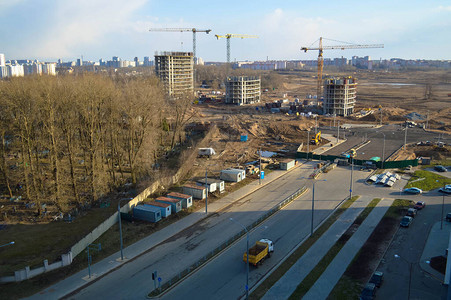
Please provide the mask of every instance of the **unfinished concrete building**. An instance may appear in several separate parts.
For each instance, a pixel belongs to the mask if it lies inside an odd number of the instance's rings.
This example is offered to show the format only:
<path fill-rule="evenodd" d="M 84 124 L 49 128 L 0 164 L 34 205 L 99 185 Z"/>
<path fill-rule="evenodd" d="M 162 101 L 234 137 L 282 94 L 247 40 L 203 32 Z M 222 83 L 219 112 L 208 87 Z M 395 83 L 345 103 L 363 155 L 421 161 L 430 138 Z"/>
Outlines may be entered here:
<path fill-rule="evenodd" d="M 155 54 L 155 70 L 156 74 L 160 79 L 164 85 L 170 97 L 177 98 L 186 93 L 186 94 L 193 95 L 193 52 L 162 52 Z"/>
<path fill-rule="evenodd" d="M 260 102 L 261 92 L 261 82 L 260 77 L 256 76 L 235 76 L 231 77 L 227 77 L 226 84 L 226 94 L 225 103 L 241 105 L 256 103 Z"/>
<path fill-rule="evenodd" d="M 324 97 L 323 110 L 324 114 L 334 114 L 340 116 L 348 116 L 354 112 L 354 108 L 356 99 L 356 88 L 357 84 L 356 79 L 352 77 L 338 78 L 333 77 L 325 79 L 324 84 Z"/>

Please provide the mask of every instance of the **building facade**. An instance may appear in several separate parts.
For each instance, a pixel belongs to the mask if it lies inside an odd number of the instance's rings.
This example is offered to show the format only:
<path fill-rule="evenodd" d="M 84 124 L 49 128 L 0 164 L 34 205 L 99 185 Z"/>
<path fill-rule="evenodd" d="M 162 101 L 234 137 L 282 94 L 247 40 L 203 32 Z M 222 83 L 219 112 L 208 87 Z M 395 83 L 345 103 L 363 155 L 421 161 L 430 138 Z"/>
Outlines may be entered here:
<path fill-rule="evenodd" d="M 240 105 L 251 104 L 260 102 L 261 92 L 261 82 L 260 77 L 256 76 L 234 76 L 232 77 L 227 77 L 226 84 L 226 94 L 225 103 L 232 104 Z"/>
<path fill-rule="evenodd" d="M 344 78 L 329 78 L 325 79 L 324 84 L 324 97 L 323 110 L 324 114 L 334 114 L 340 116 L 348 116 L 354 112 L 354 108 L 356 100 L 356 90 L 357 82 L 355 78 L 351 77 L 346 77 Z"/>
<path fill-rule="evenodd" d="M 170 96 L 176 98 L 184 94 L 193 95 L 194 86 L 193 75 L 194 71 L 193 67 L 194 63 L 192 52 L 163 52 L 155 54 L 155 70 L 156 74 L 164 85 L 169 95 Z"/>

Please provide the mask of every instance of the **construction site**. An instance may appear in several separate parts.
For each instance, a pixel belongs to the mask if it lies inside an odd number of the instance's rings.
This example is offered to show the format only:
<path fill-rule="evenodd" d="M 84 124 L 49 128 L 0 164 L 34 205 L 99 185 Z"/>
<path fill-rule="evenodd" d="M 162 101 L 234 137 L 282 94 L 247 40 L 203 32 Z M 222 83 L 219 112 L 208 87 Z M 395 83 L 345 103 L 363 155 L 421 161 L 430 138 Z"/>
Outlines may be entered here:
<path fill-rule="evenodd" d="M 371 163 L 360 163 L 360 180 L 364 180 L 367 170 L 390 168 L 390 161 L 415 161 L 414 167 L 418 166 L 420 158 L 448 162 L 451 157 L 451 108 L 450 104 L 451 74 L 450 70 L 365 70 L 354 68 L 350 71 L 324 67 L 323 51 L 337 49 L 383 48 L 381 44 L 324 46 L 320 37 L 318 47 L 301 47 L 302 51 L 319 51 L 317 68 L 285 69 L 270 71 L 230 70 L 230 38 L 256 38 L 256 36 L 232 34 L 216 35 L 216 39 L 226 39 L 227 61 L 225 73 L 215 74 L 221 83 L 213 88 L 196 79 L 194 75 L 198 69 L 196 53 L 196 32 L 208 33 L 212 30 L 167 28 L 160 31 L 185 31 L 193 33 L 193 52 L 163 52 L 155 54 L 155 72 L 172 101 L 189 95 L 194 101 L 187 103 L 182 119 L 167 106 L 168 116 L 164 121 L 164 135 L 174 130 L 171 147 L 162 144 L 158 150 L 161 155 L 152 165 L 153 182 L 143 181 L 134 185 L 130 183 L 106 196 L 109 200 L 95 202 L 98 220 L 94 220 L 92 225 L 82 228 L 75 239 L 81 239 L 85 244 L 78 246 L 78 254 L 89 248 L 94 240 L 91 230 L 107 218 L 111 226 L 103 230 L 109 235 L 105 239 L 116 247 L 116 233 L 109 229 L 119 219 L 128 219 L 129 244 L 178 221 L 188 215 L 195 215 L 204 208 L 208 216 L 208 203 L 219 202 L 231 193 L 264 178 L 265 174 L 278 170 L 288 171 L 303 160 L 312 168 L 305 172 L 309 178 L 316 178 L 319 173 L 331 171 L 341 160 L 346 168 L 351 160 L 351 187 L 354 158 Z M 88 215 L 73 207 L 68 214 L 56 215 L 57 207 L 45 207 L 45 216 L 37 220 L 34 212 L 17 197 L 13 199 L 6 197 L 2 203 L 2 220 L 11 225 L 38 224 L 43 226 L 59 221 L 74 224 Z M 31 269 L 16 257 L 9 267 L 8 282 L 27 279 Z M 153 224 L 141 224 L 128 213 L 139 207 L 142 221 L 149 221 Z M 178 232 L 173 236 L 162 239 L 161 244 L 170 244 L 184 235 Z M 269 74 L 281 79 L 278 86 L 270 81 L 263 82 L 262 78 Z M 195 227 L 189 227 L 185 235 L 190 236 L 202 231 Z M 63 250 L 58 249 L 52 252 L 52 260 L 68 249 L 66 244 Z M 210 194 L 213 184 L 223 185 L 222 189 Z M 233 205 L 229 205 L 213 214 L 215 218 Z M 126 211 L 121 211 L 121 200 L 134 203 L 123 207 Z M 200 245 L 193 244 L 185 247 L 191 251 Z M 45 260 L 42 273 L 46 271 L 49 263 Z M 76 268 L 82 269 L 83 262 L 78 261 Z M 313 236 L 313 203 L 312 199 L 312 232 Z M 182 128 L 177 136 L 174 128 Z M 251 208 L 245 214 L 255 213 Z M 122 256 L 122 230 L 120 244 Z M 224 228 L 230 229 L 231 225 L 227 223 Z M 16 271 L 19 265 L 24 271 Z M 170 206 L 174 213 L 169 216 Z"/>

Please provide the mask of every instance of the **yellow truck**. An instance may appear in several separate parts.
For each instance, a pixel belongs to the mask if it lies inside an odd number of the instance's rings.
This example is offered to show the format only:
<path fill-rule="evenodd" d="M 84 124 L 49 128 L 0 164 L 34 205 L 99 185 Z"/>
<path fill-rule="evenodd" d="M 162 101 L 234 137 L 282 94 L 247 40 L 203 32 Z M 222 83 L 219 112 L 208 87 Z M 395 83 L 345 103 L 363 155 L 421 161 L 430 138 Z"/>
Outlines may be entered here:
<path fill-rule="evenodd" d="M 272 252 L 274 251 L 273 243 L 271 240 L 267 239 L 260 239 L 262 240 L 256 242 L 255 245 L 250 248 L 249 249 L 249 264 L 251 264 L 255 266 L 262 263 L 262 262 L 266 257 L 270 257 Z M 246 251 L 243 255 L 243 260 L 246 264 L 247 262 L 247 254 Z"/>

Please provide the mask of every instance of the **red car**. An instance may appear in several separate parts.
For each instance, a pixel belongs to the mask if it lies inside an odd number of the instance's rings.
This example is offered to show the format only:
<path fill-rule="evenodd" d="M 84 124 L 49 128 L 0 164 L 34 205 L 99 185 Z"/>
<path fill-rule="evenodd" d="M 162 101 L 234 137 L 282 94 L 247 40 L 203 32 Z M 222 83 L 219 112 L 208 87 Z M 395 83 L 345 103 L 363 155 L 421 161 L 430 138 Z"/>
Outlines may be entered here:
<path fill-rule="evenodd" d="M 425 202 L 423 201 L 418 201 L 414 206 L 415 209 L 420 210 L 426 206 Z"/>

